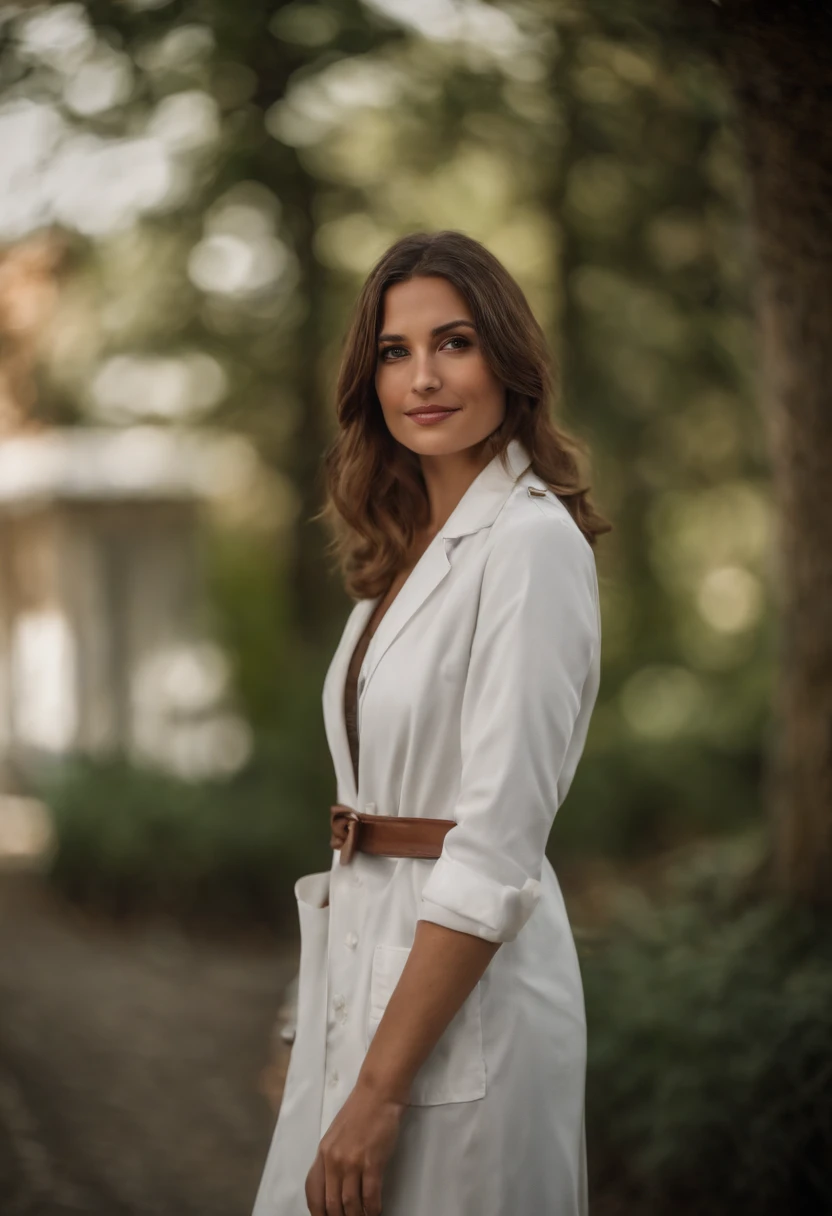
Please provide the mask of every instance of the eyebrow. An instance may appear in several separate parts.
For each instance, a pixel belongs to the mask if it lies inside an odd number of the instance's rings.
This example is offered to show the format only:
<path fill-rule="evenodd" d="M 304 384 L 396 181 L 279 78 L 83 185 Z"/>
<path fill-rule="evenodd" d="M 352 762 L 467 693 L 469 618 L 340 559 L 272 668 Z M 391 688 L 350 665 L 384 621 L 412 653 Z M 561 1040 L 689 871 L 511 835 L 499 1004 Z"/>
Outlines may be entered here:
<path fill-rule="evenodd" d="M 445 323 L 432 329 L 431 336 L 435 337 L 449 330 L 462 327 L 467 327 L 471 329 L 475 329 L 474 323 L 465 319 L 457 319 Z M 388 333 L 379 335 L 378 342 L 398 342 L 405 341 L 405 335 Z"/>

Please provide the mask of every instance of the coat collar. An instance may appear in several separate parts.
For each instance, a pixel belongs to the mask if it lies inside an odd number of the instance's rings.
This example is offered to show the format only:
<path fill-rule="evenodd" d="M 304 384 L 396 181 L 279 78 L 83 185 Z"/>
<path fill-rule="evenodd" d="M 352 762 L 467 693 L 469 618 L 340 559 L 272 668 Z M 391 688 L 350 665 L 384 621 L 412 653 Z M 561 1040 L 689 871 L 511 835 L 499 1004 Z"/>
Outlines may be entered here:
<path fill-rule="evenodd" d="M 516 438 L 509 442 L 505 451 L 507 470 L 503 468 L 500 456 L 495 456 L 476 477 L 464 494 L 441 530 L 441 535 L 446 539 L 455 539 L 473 533 L 493 523 L 517 480 L 530 466 L 531 458 L 527 450 L 520 440 Z"/>
<path fill-rule="evenodd" d="M 449 553 L 459 539 L 492 525 L 518 480 L 531 465 L 531 457 L 519 438 L 508 443 L 505 454 L 507 468 L 503 467 L 499 453 L 490 461 L 469 486 L 444 525 L 426 548 L 384 615 L 369 645 L 359 678 L 358 695 L 359 711 L 368 686 L 382 657 L 407 624 L 450 571 Z M 337 693 L 337 748 L 341 771 L 347 775 L 347 798 L 356 799 L 359 792 L 355 790 L 343 712 L 344 681 L 351 654 L 380 597 L 358 600 L 347 623 L 334 665 L 333 686 Z"/>
<path fill-rule="evenodd" d="M 506 451 L 507 470 L 503 468 L 499 454 L 490 461 L 469 486 L 445 523 L 423 553 L 382 618 L 368 649 L 364 665 L 365 690 L 380 659 L 407 623 L 450 570 L 449 552 L 453 545 L 448 543 L 492 525 L 518 480 L 531 464 L 531 458 L 519 439 L 513 439 L 508 445 Z M 360 614 L 366 624 L 372 610 Z M 380 596 L 369 602 L 375 607 Z"/>

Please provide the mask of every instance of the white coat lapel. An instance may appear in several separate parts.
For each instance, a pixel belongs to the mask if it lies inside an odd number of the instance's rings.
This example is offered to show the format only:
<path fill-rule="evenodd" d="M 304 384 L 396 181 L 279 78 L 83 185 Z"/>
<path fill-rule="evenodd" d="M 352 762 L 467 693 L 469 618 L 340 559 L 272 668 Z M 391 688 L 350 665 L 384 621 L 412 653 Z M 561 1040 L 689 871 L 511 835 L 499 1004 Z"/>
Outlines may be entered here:
<path fill-rule="evenodd" d="M 369 645 L 362 671 L 363 683 L 359 689 L 359 705 L 382 656 L 420 607 L 452 569 L 448 554 L 451 542 L 491 524 L 505 503 L 517 479 L 530 464 L 530 457 L 521 442 L 516 439 L 509 443 L 506 454 L 508 473 L 503 468 L 499 456 L 495 456 L 470 485 L 442 528 L 425 550 L 384 615 Z"/>
<path fill-rule="evenodd" d="M 362 700 L 374 672 L 381 658 L 403 628 L 451 569 L 443 535 L 439 532 L 428 545 L 383 616 L 369 644 L 362 673 L 363 683 L 360 689 L 360 700 Z"/>
<path fill-rule="evenodd" d="M 357 600 L 345 625 L 341 638 L 330 665 L 324 688 L 324 707 L 325 727 L 335 770 L 339 793 L 335 799 L 343 798 L 347 805 L 354 806 L 357 798 L 353 768 L 344 712 L 344 697 L 347 669 L 358 640 L 380 597 Z"/>

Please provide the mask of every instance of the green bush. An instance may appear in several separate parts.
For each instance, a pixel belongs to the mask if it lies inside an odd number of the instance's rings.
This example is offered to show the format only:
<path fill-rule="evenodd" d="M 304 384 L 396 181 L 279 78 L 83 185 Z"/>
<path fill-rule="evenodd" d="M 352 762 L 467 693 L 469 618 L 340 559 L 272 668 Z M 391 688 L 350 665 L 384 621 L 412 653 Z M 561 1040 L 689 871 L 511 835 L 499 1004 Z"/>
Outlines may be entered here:
<path fill-rule="evenodd" d="M 565 857 L 643 858 L 699 836 L 729 836 L 759 821 L 760 749 L 723 749 L 694 739 L 635 743 L 629 738 L 604 739 L 591 737 L 562 810 L 558 811 L 549 842 L 549 855 L 553 862 Z"/>
<path fill-rule="evenodd" d="M 302 756 L 293 751 L 292 742 L 261 744 L 247 767 L 229 780 L 193 784 L 156 771 L 134 767 L 119 759 L 100 761 L 77 759 L 55 770 L 40 789 L 53 817 L 56 846 L 49 862 L 49 876 L 69 899 L 111 915 L 162 913 L 187 921 L 219 926 L 231 922 L 274 924 L 293 913 L 293 882 L 300 873 L 329 865 L 329 774 L 318 770 L 305 772 Z"/>
<path fill-rule="evenodd" d="M 656 908 L 634 894 L 599 943 L 581 948 L 589 1035 L 587 1086 L 588 1139 L 594 1196 L 601 1210 L 724 1216 L 817 1216 L 832 1211 L 832 942 L 829 919 L 757 898 L 739 898 L 738 855 L 725 847 L 677 874 L 666 902 Z"/>

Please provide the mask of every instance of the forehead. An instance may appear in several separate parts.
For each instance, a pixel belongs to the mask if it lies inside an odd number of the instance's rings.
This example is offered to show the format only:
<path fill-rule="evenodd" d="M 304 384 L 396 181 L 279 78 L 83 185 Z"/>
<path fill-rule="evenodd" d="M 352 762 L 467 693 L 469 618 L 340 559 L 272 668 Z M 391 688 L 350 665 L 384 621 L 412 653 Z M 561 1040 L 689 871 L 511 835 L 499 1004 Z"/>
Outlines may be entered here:
<path fill-rule="evenodd" d="M 418 276 L 410 280 L 394 284 L 386 290 L 382 312 L 381 327 L 384 331 L 404 334 L 427 330 L 450 320 L 462 319 L 473 320 L 470 309 L 463 295 L 448 280 L 438 276 Z"/>

